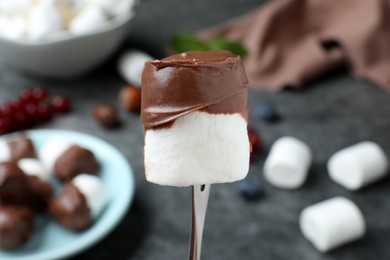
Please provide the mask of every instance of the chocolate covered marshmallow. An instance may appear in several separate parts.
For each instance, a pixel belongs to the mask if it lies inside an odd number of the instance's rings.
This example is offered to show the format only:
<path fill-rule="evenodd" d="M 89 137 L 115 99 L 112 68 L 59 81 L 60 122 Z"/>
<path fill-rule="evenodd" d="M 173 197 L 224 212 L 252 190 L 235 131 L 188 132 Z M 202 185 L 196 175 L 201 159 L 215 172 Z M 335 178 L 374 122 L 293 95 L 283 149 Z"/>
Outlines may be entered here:
<path fill-rule="evenodd" d="M 91 151 L 76 144 L 68 140 L 57 138 L 52 138 L 47 141 L 41 148 L 39 151 L 39 156 L 45 168 L 50 172 L 54 172 L 56 177 L 60 180 L 64 182 L 69 181 L 79 174 L 84 173 L 95 174 L 98 170 L 99 166 L 97 161 L 94 155 Z"/>
<path fill-rule="evenodd" d="M 164 59 L 146 62 L 142 76 L 142 100 L 141 117 L 145 130 L 145 144 L 144 148 L 145 162 L 145 173 L 148 181 L 162 185 L 179 186 L 232 182 L 242 179 L 247 175 L 249 164 L 249 156 L 250 148 L 247 131 L 248 113 L 248 82 L 240 57 L 227 51 L 211 51 L 209 52 L 189 52 L 173 55 Z"/>
<path fill-rule="evenodd" d="M 51 201 L 49 209 L 50 214 L 62 225 L 69 230 L 78 231 L 84 230 L 91 226 L 96 218 L 102 211 L 107 201 L 106 192 L 102 182 L 98 177 L 87 174 L 80 174 L 70 182 L 64 185 L 62 192 L 55 198 Z"/>

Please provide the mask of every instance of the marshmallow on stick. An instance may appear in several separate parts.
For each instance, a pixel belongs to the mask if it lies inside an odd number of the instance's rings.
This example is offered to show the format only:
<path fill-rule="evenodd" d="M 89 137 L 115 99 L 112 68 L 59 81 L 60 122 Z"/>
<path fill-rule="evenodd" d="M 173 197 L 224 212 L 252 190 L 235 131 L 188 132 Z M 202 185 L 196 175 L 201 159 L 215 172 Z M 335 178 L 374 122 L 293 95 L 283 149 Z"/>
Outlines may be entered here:
<path fill-rule="evenodd" d="M 188 52 L 174 55 L 164 59 L 146 62 L 142 77 L 142 112 L 141 117 L 145 130 L 145 144 L 144 148 L 145 162 L 145 173 L 148 181 L 162 185 L 177 186 L 186 186 L 218 183 L 233 182 L 244 178 L 248 173 L 250 145 L 247 132 L 248 110 L 248 82 L 240 57 L 227 51 L 211 51 L 209 52 Z"/>

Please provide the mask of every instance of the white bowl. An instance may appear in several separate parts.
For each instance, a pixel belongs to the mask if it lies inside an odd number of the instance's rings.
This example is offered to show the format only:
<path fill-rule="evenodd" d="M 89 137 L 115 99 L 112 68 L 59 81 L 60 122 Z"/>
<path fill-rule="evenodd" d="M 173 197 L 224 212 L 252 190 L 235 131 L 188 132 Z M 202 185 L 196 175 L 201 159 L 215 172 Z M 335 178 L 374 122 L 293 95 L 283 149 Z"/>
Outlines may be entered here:
<path fill-rule="evenodd" d="M 0 37 L 0 58 L 3 62 L 35 76 L 62 79 L 68 79 L 80 76 L 94 69 L 109 57 L 117 48 L 126 37 L 131 19 L 134 17 L 134 10 L 137 0 L 129 0 L 128 11 L 118 16 L 107 22 L 104 26 L 93 32 L 80 35 L 72 35 L 65 32 L 56 34 L 51 37 L 41 41 L 23 40 L 11 40 Z"/>

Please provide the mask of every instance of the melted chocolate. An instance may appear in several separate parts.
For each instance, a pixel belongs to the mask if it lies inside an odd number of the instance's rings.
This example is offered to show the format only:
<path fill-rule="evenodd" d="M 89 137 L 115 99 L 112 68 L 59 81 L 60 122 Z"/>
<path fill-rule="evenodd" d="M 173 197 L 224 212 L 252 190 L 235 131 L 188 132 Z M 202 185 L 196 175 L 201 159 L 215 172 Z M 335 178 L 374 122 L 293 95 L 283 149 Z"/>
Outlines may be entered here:
<path fill-rule="evenodd" d="M 22 136 L 8 141 L 7 143 L 10 149 L 11 153 L 11 160 L 15 162 L 23 158 L 35 158 L 36 156 L 34 147 L 32 142 L 31 139 L 25 136 Z"/>
<path fill-rule="evenodd" d="M 168 127 L 178 118 L 189 113 L 196 111 L 202 111 L 215 114 L 228 114 L 239 113 L 248 121 L 248 83 L 243 65 L 239 56 L 235 55 L 228 51 L 210 51 L 208 52 L 188 52 L 170 56 L 162 60 L 158 60 L 146 62 L 142 76 L 142 96 L 141 119 L 145 129 L 160 127 Z"/>
<path fill-rule="evenodd" d="M 73 145 L 59 157 L 55 163 L 54 167 L 55 173 L 58 179 L 64 182 L 72 180 L 76 176 L 81 173 L 85 173 L 92 174 L 97 173 L 99 166 L 93 153 L 92 152 L 77 145 Z"/>
<path fill-rule="evenodd" d="M 61 225 L 70 230 L 77 231 L 81 231 L 86 229 L 92 225 L 93 221 L 89 207 L 88 207 L 86 199 L 82 193 L 71 183 L 66 183 L 61 193 L 56 198 L 52 200 L 49 206 L 49 211 L 53 218 L 57 220 Z"/>
<path fill-rule="evenodd" d="M 31 237 L 33 233 L 34 229 L 34 221 L 35 217 L 33 212 L 29 208 L 25 207 L 9 206 L 0 206 L 0 248 L 8 250 L 15 249 L 19 247 L 28 241 Z"/>

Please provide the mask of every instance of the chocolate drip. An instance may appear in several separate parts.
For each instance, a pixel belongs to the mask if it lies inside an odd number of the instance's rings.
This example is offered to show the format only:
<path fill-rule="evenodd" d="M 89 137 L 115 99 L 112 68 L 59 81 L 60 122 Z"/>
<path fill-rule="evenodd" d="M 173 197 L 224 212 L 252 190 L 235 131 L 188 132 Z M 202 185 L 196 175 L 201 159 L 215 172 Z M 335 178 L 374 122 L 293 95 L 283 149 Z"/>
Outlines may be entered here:
<path fill-rule="evenodd" d="M 243 65 L 239 56 L 235 55 L 228 51 L 211 51 L 207 52 L 188 52 L 174 55 L 161 60 L 146 62 L 142 77 L 142 98 L 141 119 L 146 129 L 160 127 L 166 127 L 173 123 L 176 119 L 182 116 L 195 111 L 202 111 L 215 114 L 227 114 L 240 113 L 247 121 L 248 117 L 248 83 Z"/>

